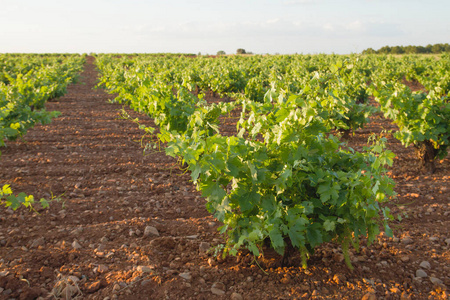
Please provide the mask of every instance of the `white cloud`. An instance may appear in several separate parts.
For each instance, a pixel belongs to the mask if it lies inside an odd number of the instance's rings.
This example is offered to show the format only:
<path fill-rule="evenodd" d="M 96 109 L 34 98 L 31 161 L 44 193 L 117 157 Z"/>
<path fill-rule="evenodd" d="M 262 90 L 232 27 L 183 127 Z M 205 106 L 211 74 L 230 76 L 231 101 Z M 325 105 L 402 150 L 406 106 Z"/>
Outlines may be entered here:
<path fill-rule="evenodd" d="M 16 13 L 20 11 L 20 7 L 17 5 L 12 1 L 0 1 L 0 5 L 1 9 L 0 11 L 0 15 L 5 16 Z M 9 2 L 11 3 L 8 3 Z"/>
<path fill-rule="evenodd" d="M 344 28 L 350 31 L 362 32 L 365 31 L 365 24 L 358 20 L 351 22 L 344 25 Z"/>
<path fill-rule="evenodd" d="M 278 40 L 280 45 L 286 45 L 286 41 L 299 41 L 309 38 L 318 40 L 322 39 L 329 42 L 338 39 L 347 40 L 351 38 L 358 40 L 365 38 L 375 38 L 390 37 L 394 35 L 401 35 L 399 24 L 375 22 L 369 20 L 339 21 L 331 21 L 324 23 L 318 21 L 314 23 L 296 20 L 292 21 L 285 18 L 274 18 L 266 20 L 256 21 L 255 20 L 222 22 L 211 23 L 199 21 L 173 23 L 169 25 L 160 25 L 156 24 L 144 26 L 135 26 L 121 30 L 121 34 L 126 38 L 129 39 L 134 35 L 151 40 L 157 40 L 161 42 L 167 43 L 171 40 L 175 43 L 189 43 L 194 45 L 202 43 L 225 41 L 245 41 L 249 42 Z"/>
<path fill-rule="evenodd" d="M 274 18 L 276 19 L 267 20 L 266 23 L 269 24 L 274 24 L 280 21 L 280 19 L 278 18 Z"/>
<path fill-rule="evenodd" d="M 329 32 L 335 31 L 335 27 L 330 23 L 326 23 L 321 27 L 326 31 L 331 31 Z"/>
<path fill-rule="evenodd" d="M 389 22 L 368 22 L 366 31 L 370 36 L 381 37 L 396 37 L 405 35 L 405 33 L 403 29 L 402 28 L 401 24 L 397 23 Z"/>
<path fill-rule="evenodd" d="M 400 23 L 388 22 L 382 22 L 371 20 L 356 20 L 348 22 L 340 21 L 328 22 L 320 25 L 321 31 L 335 34 L 342 37 L 356 37 L 360 36 L 369 37 L 378 37 L 376 38 L 385 37 L 392 37 L 397 36 L 397 37 L 405 35 L 405 34 Z"/>

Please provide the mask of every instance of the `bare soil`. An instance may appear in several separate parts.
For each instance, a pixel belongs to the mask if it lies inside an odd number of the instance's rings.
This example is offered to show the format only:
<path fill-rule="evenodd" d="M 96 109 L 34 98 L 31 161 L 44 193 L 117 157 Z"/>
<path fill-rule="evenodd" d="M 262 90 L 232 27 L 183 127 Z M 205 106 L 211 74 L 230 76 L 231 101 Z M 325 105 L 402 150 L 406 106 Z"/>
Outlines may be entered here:
<path fill-rule="evenodd" d="M 36 212 L 21 209 L 14 211 L 0 207 L 0 299 L 72 299 L 246 299 L 448 299 L 450 283 L 450 157 L 437 162 L 435 174 L 423 174 L 417 171 L 413 147 L 405 148 L 387 132 L 389 148 L 397 154 L 390 176 L 396 181 L 397 198 L 388 204 L 394 214 L 402 216 L 402 221 L 393 221 L 394 239 L 381 234 L 371 246 L 363 245 L 359 253 L 352 251 L 353 271 L 346 268 L 339 245 L 329 243 L 320 246 L 310 260 L 308 270 L 300 268 L 300 257 L 294 256 L 289 267 L 280 267 L 280 257 L 269 250 L 258 261 L 259 265 L 244 251 L 236 257 L 221 258 L 205 252 L 208 248 L 220 244 L 224 239 L 216 232 L 220 224 L 205 210 L 205 201 L 176 161 L 161 152 L 143 152 L 141 141 L 143 133 L 134 122 L 120 118 L 121 105 L 108 103 L 114 96 L 94 87 L 98 76 L 91 56 L 79 83 L 69 86 L 67 95 L 47 104 L 47 110 L 57 110 L 63 113 L 49 125 L 35 127 L 21 140 L 10 142 L 2 152 L 0 163 L 0 185 L 11 184 L 14 191 L 21 191 L 41 197 L 61 196 L 62 202 L 52 202 L 49 209 Z M 372 132 L 380 133 L 384 130 L 395 130 L 395 126 L 377 114 L 368 126 L 349 137 L 349 145 L 360 151 Z M 131 116 L 150 126 L 152 122 L 149 118 L 127 110 Z"/>

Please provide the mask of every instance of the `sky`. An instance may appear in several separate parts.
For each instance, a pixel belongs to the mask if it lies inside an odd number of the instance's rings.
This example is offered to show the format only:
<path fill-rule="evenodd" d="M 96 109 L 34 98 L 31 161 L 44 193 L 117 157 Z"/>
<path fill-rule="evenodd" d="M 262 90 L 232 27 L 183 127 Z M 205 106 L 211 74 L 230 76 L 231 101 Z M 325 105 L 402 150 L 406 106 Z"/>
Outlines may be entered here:
<path fill-rule="evenodd" d="M 239 47 L 256 54 L 304 54 L 329 53 L 343 54 L 358 53 L 367 48 L 379 49 L 384 46 L 409 45 L 425 46 L 429 44 L 450 43 L 450 0 L 257 0 L 229 0 L 223 1 L 201 0 L 40 0 L 0 0 L 0 53 L 156 53 L 167 52 L 174 53 L 215 54 L 220 50 L 233 55 Z"/>

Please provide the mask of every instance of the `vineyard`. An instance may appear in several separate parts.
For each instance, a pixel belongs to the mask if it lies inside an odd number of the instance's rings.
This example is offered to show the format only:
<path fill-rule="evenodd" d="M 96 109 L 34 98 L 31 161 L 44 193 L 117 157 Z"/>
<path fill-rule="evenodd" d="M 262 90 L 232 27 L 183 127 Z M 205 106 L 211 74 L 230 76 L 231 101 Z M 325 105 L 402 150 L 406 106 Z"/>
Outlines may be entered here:
<path fill-rule="evenodd" d="M 68 84 L 75 81 L 82 68 L 83 62 L 82 57 L 76 56 L 65 57 L 58 55 L 39 56 L 17 55 L 1 55 L 0 60 L 1 71 L 0 76 L 0 147 L 5 146 L 5 140 L 15 140 L 25 134 L 27 130 L 39 123 L 44 125 L 50 123 L 51 119 L 59 115 L 58 111 L 47 112 L 44 107 L 46 101 L 65 95 Z M 15 210 L 21 205 L 31 207 L 34 202 L 34 197 L 20 192 L 19 196 L 14 195 L 8 184 L 4 185 L 0 194 L 0 199 L 5 198 L 6 206 Z M 42 197 L 41 206 L 48 207 L 48 201 Z"/>
<path fill-rule="evenodd" d="M 450 143 L 450 56 L 350 56 L 328 55 L 186 57 L 181 55 L 22 55 L 0 54 L 0 170 L 0 299 L 31 299 L 51 297 L 59 299 L 264 299 L 448 299 L 450 283 L 450 220 L 448 147 Z"/>

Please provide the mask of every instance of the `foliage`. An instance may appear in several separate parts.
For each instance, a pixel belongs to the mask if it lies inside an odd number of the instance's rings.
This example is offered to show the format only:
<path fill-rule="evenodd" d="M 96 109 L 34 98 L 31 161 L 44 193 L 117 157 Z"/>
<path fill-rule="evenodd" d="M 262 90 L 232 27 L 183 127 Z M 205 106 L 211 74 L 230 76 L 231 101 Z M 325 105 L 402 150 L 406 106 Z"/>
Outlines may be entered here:
<path fill-rule="evenodd" d="M 101 83 L 112 92 L 119 94 L 117 101 L 128 103 L 135 110 L 147 113 L 159 127 L 158 136 L 161 142 L 167 143 L 166 154 L 181 158 L 191 172 L 192 179 L 207 201 L 207 209 L 224 224 L 220 231 L 228 236 L 223 254 L 236 254 L 242 246 L 258 256 L 266 239 L 278 253 L 283 254 L 290 245 L 301 251 L 305 267 L 308 255 L 322 242 L 335 241 L 342 244 L 348 262 L 348 248 L 350 243 L 357 247 L 360 236 L 367 236 L 370 242 L 374 240 L 381 224 L 390 236 L 391 233 L 386 221 L 391 218 L 388 208 L 382 208 L 381 204 L 393 196 L 393 182 L 385 173 L 384 165 L 392 165 L 393 153 L 385 149 L 385 139 L 371 141 L 369 146 L 361 153 L 349 148 L 330 133 L 330 122 L 337 123 L 339 105 L 325 109 L 326 103 L 363 103 L 367 100 L 362 71 L 348 61 L 340 61 L 335 58 L 320 57 L 334 62 L 330 66 L 307 69 L 297 73 L 291 71 L 292 58 L 279 56 L 275 69 L 273 58 L 252 57 L 247 60 L 237 58 L 185 60 L 181 59 L 161 60 L 138 57 L 129 65 L 105 55 L 98 58 L 97 65 L 102 74 Z M 233 91 L 237 85 L 242 93 L 241 80 L 257 87 L 257 80 L 251 80 L 268 70 L 270 86 L 259 103 Z M 217 89 L 234 96 L 235 101 L 210 104 L 188 91 L 203 88 L 213 87 L 217 81 Z M 242 109 L 235 136 L 225 136 L 220 133 L 220 119 L 238 107 Z M 222 84 L 218 81 L 209 80 L 218 74 L 235 74 Z M 302 74 L 313 74 L 297 85 L 293 82 Z M 359 76 L 363 78 L 357 85 L 353 79 Z M 341 111 L 350 111 L 350 106 Z"/>
<path fill-rule="evenodd" d="M 413 143 L 417 148 L 422 148 L 421 144 L 427 143 L 431 145 L 433 153 L 429 154 L 432 160 L 439 158 L 443 158 L 447 155 L 450 142 L 450 104 L 446 96 L 440 96 L 433 90 L 427 93 L 423 92 L 413 92 L 406 86 L 399 83 L 389 84 L 381 82 L 377 89 L 373 92 L 376 99 L 380 104 L 385 117 L 392 119 L 394 123 L 399 126 L 399 131 L 393 135 L 401 141 L 403 145 L 408 146 Z M 431 166 L 432 172 L 435 167 Z"/>
<path fill-rule="evenodd" d="M 384 173 L 384 164 L 392 165 L 393 153 L 384 150 L 385 139 L 373 144 L 364 154 L 346 148 L 336 138 L 326 134 L 326 127 L 313 107 L 295 108 L 297 99 L 287 99 L 281 98 L 274 109 L 269 100 L 263 105 L 252 102 L 243 103 L 251 111 L 248 118 L 241 118 L 240 124 L 241 130 L 237 136 L 226 137 L 219 134 L 207 135 L 207 131 L 196 128 L 201 119 L 197 117 L 192 130 L 182 134 L 171 132 L 163 141 L 168 141 L 167 154 L 182 157 L 182 161 L 188 164 L 192 178 L 207 199 L 207 208 L 224 225 L 220 230 L 228 235 L 225 253 L 235 254 L 244 245 L 255 255 L 260 255 L 264 240 L 269 239 L 272 247 L 282 255 L 289 244 L 301 252 L 306 267 L 306 259 L 316 246 L 332 240 L 345 244 L 351 241 L 357 246 L 360 235 L 368 236 L 370 243 L 379 232 L 378 225 L 382 222 L 389 235 L 390 231 L 385 219 L 379 219 L 378 213 L 381 209 L 385 218 L 390 218 L 389 210 L 380 208 L 379 204 L 393 195 L 393 182 Z M 259 141 L 257 136 L 262 136 L 265 141 Z M 215 111 L 212 107 L 204 113 Z"/>
<path fill-rule="evenodd" d="M 28 195 L 22 192 L 16 195 L 13 192 L 9 185 L 4 185 L 0 190 L 0 206 L 8 207 L 13 210 L 17 210 L 18 208 L 23 207 L 36 211 L 33 205 L 35 204 L 35 199 L 33 195 Z M 49 207 L 50 202 L 55 201 L 60 202 L 62 197 L 56 197 L 52 196 L 52 198 L 48 200 L 42 197 L 39 201 L 40 206 L 44 209 Z"/>
<path fill-rule="evenodd" d="M 27 130 L 31 128 L 37 123 L 46 124 L 50 123 L 51 119 L 59 115 L 59 112 L 47 112 L 44 108 L 45 102 L 51 99 L 65 95 L 67 85 L 77 79 L 78 74 L 81 70 L 84 59 L 80 56 L 59 57 L 45 56 L 42 58 L 29 55 L 24 56 L 10 55 L 2 55 L 0 58 L 0 64 L 3 80 L 0 84 L 0 146 L 5 146 L 5 140 L 13 140 L 25 134 Z"/>
<path fill-rule="evenodd" d="M 413 45 L 405 46 L 395 46 L 393 47 L 389 46 L 385 46 L 377 50 L 372 49 L 374 48 L 369 48 L 362 51 L 362 54 L 440 54 L 446 52 L 450 52 L 450 45 L 447 43 L 443 44 L 441 43 L 432 45 L 430 44 L 426 46 L 411 46 Z"/>
<path fill-rule="evenodd" d="M 46 124 L 50 123 L 52 118 L 57 117 L 60 113 L 55 111 L 47 112 L 44 108 L 46 101 L 65 95 L 67 84 L 76 81 L 84 63 L 84 57 L 77 55 L 37 55 L 3 54 L 0 58 L 0 147 L 6 146 L 5 141 L 17 139 L 22 136 L 37 123 Z M 22 206 L 32 209 L 35 202 L 34 196 L 23 193 L 14 195 L 9 185 L 4 185 L 0 191 L 0 205 L 16 210 Z M 44 208 L 48 207 L 50 201 L 61 199 L 53 196 L 51 200 L 40 199 L 40 205 Z"/>

